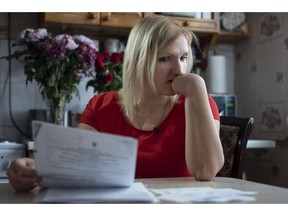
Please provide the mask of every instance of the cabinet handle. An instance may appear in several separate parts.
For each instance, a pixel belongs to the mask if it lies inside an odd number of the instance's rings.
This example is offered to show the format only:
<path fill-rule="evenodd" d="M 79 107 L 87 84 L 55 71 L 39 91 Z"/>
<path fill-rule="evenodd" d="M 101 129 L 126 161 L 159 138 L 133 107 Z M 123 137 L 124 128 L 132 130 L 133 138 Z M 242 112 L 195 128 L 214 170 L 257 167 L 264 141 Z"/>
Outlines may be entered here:
<path fill-rule="evenodd" d="M 97 14 L 89 12 L 88 13 L 88 19 L 96 19 L 97 18 Z"/>
<path fill-rule="evenodd" d="M 108 14 L 103 18 L 103 21 L 110 21 L 111 19 L 111 12 L 106 13 Z"/>

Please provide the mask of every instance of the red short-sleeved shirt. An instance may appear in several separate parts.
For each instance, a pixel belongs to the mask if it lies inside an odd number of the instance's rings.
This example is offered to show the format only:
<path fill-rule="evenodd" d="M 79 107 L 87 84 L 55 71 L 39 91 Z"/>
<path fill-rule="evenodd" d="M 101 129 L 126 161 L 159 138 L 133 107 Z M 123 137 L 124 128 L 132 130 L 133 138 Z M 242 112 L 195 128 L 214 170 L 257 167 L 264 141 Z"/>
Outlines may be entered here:
<path fill-rule="evenodd" d="M 117 91 L 113 91 L 94 96 L 89 102 L 82 114 L 79 122 L 84 123 L 93 127 L 99 131 L 109 133 L 133 137 L 138 139 L 138 150 L 136 172 L 135 178 L 148 178 L 171 177 L 183 177 L 190 176 L 185 161 L 185 112 L 184 107 L 185 97 L 180 95 L 178 102 L 174 106 L 164 121 L 157 127 L 161 132 L 157 133 L 150 131 L 145 131 L 137 129 L 128 122 L 121 111 L 118 101 L 118 95 Z M 220 118 L 217 105 L 210 95 L 208 95 L 209 100 L 214 119 L 220 120 Z"/>

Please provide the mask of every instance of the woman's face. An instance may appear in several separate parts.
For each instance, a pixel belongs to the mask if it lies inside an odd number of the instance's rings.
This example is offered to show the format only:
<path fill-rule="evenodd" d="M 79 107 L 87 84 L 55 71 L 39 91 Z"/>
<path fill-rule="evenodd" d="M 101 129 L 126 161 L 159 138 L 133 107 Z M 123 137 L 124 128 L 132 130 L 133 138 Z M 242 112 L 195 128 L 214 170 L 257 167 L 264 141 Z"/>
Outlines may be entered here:
<path fill-rule="evenodd" d="M 162 52 L 158 54 L 156 64 L 154 78 L 155 85 L 157 90 L 160 95 L 165 95 L 170 96 L 175 95 L 172 86 L 172 82 L 175 77 L 180 75 L 186 73 L 188 65 L 187 59 L 189 51 L 189 46 L 186 39 L 183 35 L 178 37 L 175 41 Z"/>

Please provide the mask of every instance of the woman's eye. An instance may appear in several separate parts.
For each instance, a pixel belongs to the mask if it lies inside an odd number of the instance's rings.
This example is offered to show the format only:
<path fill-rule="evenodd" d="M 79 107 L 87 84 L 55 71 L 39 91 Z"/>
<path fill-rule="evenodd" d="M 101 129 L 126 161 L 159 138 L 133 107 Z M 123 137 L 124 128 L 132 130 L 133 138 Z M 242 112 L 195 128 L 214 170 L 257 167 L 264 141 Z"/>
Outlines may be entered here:
<path fill-rule="evenodd" d="M 169 57 L 162 57 L 158 59 L 160 60 L 158 61 L 160 61 L 164 62 L 169 60 Z"/>
<path fill-rule="evenodd" d="M 186 60 L 187 58 L 186 54 L 185 56 L 183 56 L 179 59 L 182 61 Z"/>

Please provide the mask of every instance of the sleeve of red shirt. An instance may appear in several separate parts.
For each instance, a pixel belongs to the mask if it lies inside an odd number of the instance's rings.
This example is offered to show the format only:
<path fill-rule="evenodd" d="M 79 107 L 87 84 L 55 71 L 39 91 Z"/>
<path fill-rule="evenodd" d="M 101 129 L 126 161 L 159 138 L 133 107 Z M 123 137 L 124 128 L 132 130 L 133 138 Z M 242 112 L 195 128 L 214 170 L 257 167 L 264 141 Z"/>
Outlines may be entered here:
<path fill-rule="evenodd" d="M 212 113 L 215 120 L 219 120 L 220 122 L 220 118 L 219 111 L 218 107 L 216 103 L 210 94 L 209 96 L 208 94 L 208 97 Z"/>
<path fill-rule="evenodd" d="M 115 102 L 116 98 L 116 91 L 109 91 L 111 92 L 106 92 L 99 94 L 94 95 L 89 101 L 80 117 L 79 122 L 79 123 L 83 123 L 88 125 L 98 130 L 100 129 L 101 119 L 101 118 L 104 112 L 105 115 L 109 114 L 109 112 L 114 113 L 117 108 L 118 110 L 118 106 L 116 106 L 117 103 Z"/>
<path fill-rule="evenodd" d="M 97 95 L 94 96 L 94 97 L 90 99 L 90 100 L 86 106 L 86 107 L 80 117 L 79 122 L 80 123 L 84 123 L 98 130 L 98 127 L 97 122 L 95 118 L 95 114 L 94 113 L 97 108 L 98 101 L 102 98 Z"/>

